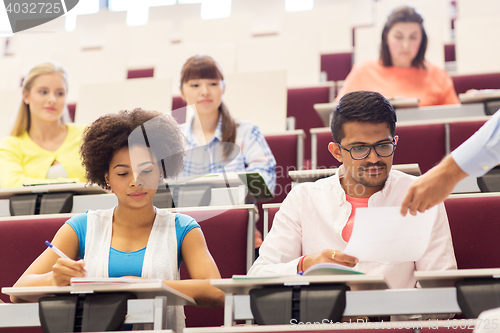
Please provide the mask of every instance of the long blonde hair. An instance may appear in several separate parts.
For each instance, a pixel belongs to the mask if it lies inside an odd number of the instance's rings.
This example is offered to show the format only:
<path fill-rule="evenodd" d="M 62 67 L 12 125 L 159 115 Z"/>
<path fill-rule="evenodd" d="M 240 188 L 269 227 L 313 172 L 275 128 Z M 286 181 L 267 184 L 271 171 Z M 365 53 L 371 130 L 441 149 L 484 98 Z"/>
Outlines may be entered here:
<path fill-rule="evenodd" d="M 61 75 L 66 85 L 66 89 L 67 91 L 68 84 L 67 75 L 63 67 L 58 64 L 54 62 L 47 62 L 40 64 L 31 69 L 26 78 L 24 78 L 23 85 L 23 92 L 30 92 L 34 81 L 41 75 L 57 73 Z M 11 136 L 19 136 L 26 131 L 29 131 L 31 123 L 31 119 L 29 107 L 24 101 L 24 97 L 22 99 L 14 126 L 11 132 Z M 66 110 L 61 118 L 64 123 L 64 121 Z"/>

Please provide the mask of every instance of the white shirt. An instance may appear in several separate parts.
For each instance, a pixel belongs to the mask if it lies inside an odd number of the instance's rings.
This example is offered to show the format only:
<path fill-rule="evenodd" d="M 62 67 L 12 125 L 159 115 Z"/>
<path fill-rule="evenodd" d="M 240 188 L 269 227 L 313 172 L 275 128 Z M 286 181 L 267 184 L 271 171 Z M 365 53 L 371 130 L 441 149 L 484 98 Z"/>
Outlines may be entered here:
<path fill-rule="evenodd" d="M 293 275 L 297 273 L 297 265 L 301 256 L 318 253 L 325 249 L 329 249 L 343 251 L 347 243 L 342 237 L 342 230 L 346 224 L 351 213 L 351 204 L 346 201 L 346 196 L 338 178 L 344 171 L 342 166 L 336 175 L 310 183 L 304 183 L 297 186 L 290 192 L 282 204 L 274 219 L 272 228 L 260 249 L 259 257 L 249 271 L 248 275 L 257 276 Z M 384 275 L 391 288 L 412 288 L 416 286 L 414 270 L 444 270 L 457 268 L 447 216 L 445 211 L 444 204 L 439 204 L 438 209 L 438 215 L 432 231 L 428 247 L 421 259 L 416 262 L 358 262 L 359 271 L 372 274 Z M 410 184 L 417 178 L 392 169 L 383 189 L 369 197 L 368 207 L 393 206 L 400 206 Z"/>
<path fill-rule="evenodd" d="M 500 163 L 500 112 L 497 111 L 478 131 L 461 145 L 453 151 L 451 155 L 459 167 L 468 174 L 474 176 L 479 177 L 483 175 L 498 164 Z"/>

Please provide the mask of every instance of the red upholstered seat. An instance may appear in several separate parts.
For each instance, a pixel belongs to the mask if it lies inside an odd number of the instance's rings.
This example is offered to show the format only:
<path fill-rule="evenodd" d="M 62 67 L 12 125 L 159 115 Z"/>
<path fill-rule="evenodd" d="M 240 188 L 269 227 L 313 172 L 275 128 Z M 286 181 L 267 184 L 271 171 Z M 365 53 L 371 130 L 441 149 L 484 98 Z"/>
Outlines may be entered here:
<path fill-rule="evenodd" d="M 418 163 L 420 167 L 421 172 L 424 173 L 440 162 L 446 153 L 445 127 L 444 124 L 433 124 L 429 125 L 396 126 L 396 133 L 399 137 L 398 144 L 394 154 L 393 163 L 398 164 Z"/>
<path fill-rule="evenodd" d="M 172 98 L 172 109 L 173 111 L 184 107 L 188 104 L 182 99 L 182 97 L 177 96 Z M 174 117 L 180 125 L 186 121 L 185 116 L 186 118 L 185 109 L 182 113 L 182 114 L 178 112 L 173 112 Z"/>
<path fill-rule="evenodd" d="M 249 212 L 247 209 L 232 209 L 224 212 L 220 210 L 220 214 L 205 220 L 206 212 L 200 211 L 182 212 L 196 219 L 199 223 L 204 234 L 208 248 L 218 267 L 221 274 L 222 278 L 229 278 L 233 275 L 242 275 L 246 274 L 247 231 Z M 185 306 L 186 327 L 194 327 L 217 326 L 223 325 L 224 319 L 222 308 L 218 309 L 199 308 L 190 306 Z M 183 263 L 181 269 L 181 279 L 188 279 L 189 275 Z"/>
<path fill-rule="evenodd" d="M 268 208 L 268 222 L 269 220 L 268 227 L 268 231 L 270 231 L 272 227 L 273 223 L 273 221 L 277 212 L 279 211 L 279 207 Z"/>
<path fill-rule="evenodd" d="M 498 253 L 499 244 L 498 239 L 498 235 L 500 235 L 500 196 L 478 196 L 474 197 L 450 198 L 445 201 L 445 205 L 449 220 L 457 263 L 459 269 L 488 268 L 500 268 L 500 257 Z"/>
<path fill-rule="evenodd" d="M 429 125 L 396 126 L 396 135 L 400 135 L 397 147 L 395 151 L 393 160 L 394 164 L 400 164 L 419 163 L 422 174 L 438 163 L 445 155 L 445 129 L 444 124 L 433 124 Z M 331 132 L 317 133 L 317 168 L 334 168 L 339 166 L 340 164 L 330 153 L 327 148 L 329 142 L 333 141 Z"/>
<path fill-rule="evenodd" d="M 449 124 L 450 136 L 450 146 L 451 152 L 458 147 L 479 129 L 486 121 L 471 121 L 469 122 L 458 122 Z"/>
<path fill-rule="evenodd" d="M 0 257 L 0 267 L 2 267 L 2 271 L 0 275 L 0 288 L 5 287 L 11 287 L 31 264 L 47 247 L 44 242 L 52 239 L 59 228 L 63 225 L 67 218 L 46 218 L 37 220 L 20 220 L 0 221 L 0 244 L 2 244 L 2 251 Z M 5 328 L 0 330 L 1 332 L 10 333 L 38 333 L 42 332 L 41 327 L 22 327 L 18 328 Z M 4 294 L 0 294 L 0 298 L 5 302 L 10 302 L 9 297 Z"/>
<path fill-rule="evenodd" d="M 345 80 L 352 67 L 353 55 L 352 51 L 347 53 L 321 54 L 321 71 L 327 73 L 327 81 L 334 81 Z"/>
<path fill-rule="evenodd" d="M 445 62 L 449 62 L 454 61 L 456 60 L 455 45 L 456 44 L 445 44 L 444 47 Z"/>
<path fill-rule="evenodd" d="M 487 74 L 465 75 L 457 76 L 453 76 L 452 78 L 454 85 L 457 94 L 461 93 L 465 93 L 468 89 L 500 89 L 500 73 L 491 73 Z"/>
<path fill-rule="evenodd" d="M 76 109 L 76 104 L 69 104 L 67 105 L 69 116 L 71 121 L 74 122 Z"/>
<path fill-rule="evenodd" d="M 275 198 L 264 202 L 260 202 L 257 204 L 259 216 L 260 217 L 257 222 L 256 227 L 262 234 L 263 230 L 263 217 L 262 203 L 280 203 L 285 199 L 287 194 L 290 192 L 292 179 L 288 176 L 288 172 L 297 170 L 297 150 L 298 136 L 295 134 L 290 134 L 288 135 L 284 135 L 264 136 L 276 160 L 277 165 L 276 170 L 277 183 L 275 191 Z"/>
<path fill-rule="evenodd" d="M 317 168 L 319 169 L 332 168 L 336 168 L 342 164 L 334 158 L 328 150 L 328 143 L 333 142 L 333 138 L 331 132 L 326 132 L 322 133 L 317 133 Z"/>
<path fill-rule="evenodd" d="M 287 108 L 287 117 L 295 117 L 296 121 L 295 129 L 303 129 L 305 133 L 309 133 L 309 129 L 313 128 L 324 127 L 323 123 L 321 119 L 314 109 L 313 105 L 320 103 L 328 103 L 330 100 L 330 86 L 325 86 L 323 87 L 318 87 L 295 89 L 288 89 Z M 311 154 L 310 150 L 311 144 L 310 138 L 308 135 L 305 140 L 304 153 L 304 159 L 307 160 L 311 158 Z"/>
<path fill-rule="evenodd" d="M 281 135 L 264 136 L 276 160 L 276 168 L 277 184 L 275 194 L 275 198 L 269 202 L 281 203 L 286 196 L 291 189 L 291 184 L 292 180 L 288 175 L 288 171 L 297 171 L 297 152 L 298 136 L 295 134 L 285 134 Z"/>
<path fill-rule="evenodd" d="M 154 68 L 146 68 L 144 69 L 128 70 L 128 72 L 127 79 L 144 78 L 154 77 Z"/>
<path fill-rule="evenodd" d="M 2 267 L 2 272 L 0 275 L 0 287 L 11 287 L 30 265 L 47 247 L 44 242 L 47 240 L 51 241 L 57 231 L 64 223 L 68 218 L 56 217 L 58 218 L 45 218 L 33 220 L 29 219 L 0 221 L 0 244 L 2 244 L 2 254 L 0 257 L 0 267 Z M 8 295 L 0 294 L 0 298 L 6 302 L 10 302 Z"/>

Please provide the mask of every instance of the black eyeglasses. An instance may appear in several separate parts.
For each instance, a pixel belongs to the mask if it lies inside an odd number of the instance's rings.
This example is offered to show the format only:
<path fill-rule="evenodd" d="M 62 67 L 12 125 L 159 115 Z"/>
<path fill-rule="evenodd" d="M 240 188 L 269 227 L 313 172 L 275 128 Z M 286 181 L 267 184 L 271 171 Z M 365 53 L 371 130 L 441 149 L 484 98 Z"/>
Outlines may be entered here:
<path fill-rule="evenodd" d="M 349 149 L 344 148 L 340 143 L 337 143 L 341 149 L 343 149 L 349 152 L 351 156 L 354 160 L 360 160 L 364 159 L 370 155 L 372 147 L 378 156 L 383 157 L 387 157 L 391 156 L 394 152 L 396 144 L 393 140 L 392 142 L 382 143 L 376 145 L 368 146 L 354 146 Z"/>

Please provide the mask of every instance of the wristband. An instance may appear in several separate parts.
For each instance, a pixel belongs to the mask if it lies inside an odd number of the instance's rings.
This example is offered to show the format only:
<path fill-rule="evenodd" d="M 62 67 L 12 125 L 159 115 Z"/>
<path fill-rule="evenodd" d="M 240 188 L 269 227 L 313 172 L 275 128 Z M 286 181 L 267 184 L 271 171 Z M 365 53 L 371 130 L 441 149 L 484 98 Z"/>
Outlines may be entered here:
<path fill-rule="evenodd" d="M 304 256 L 300 259 L 299 264 L 299 272 L 300 274 L 303 273 L 303 262 L 306 256 Z"/>

